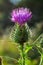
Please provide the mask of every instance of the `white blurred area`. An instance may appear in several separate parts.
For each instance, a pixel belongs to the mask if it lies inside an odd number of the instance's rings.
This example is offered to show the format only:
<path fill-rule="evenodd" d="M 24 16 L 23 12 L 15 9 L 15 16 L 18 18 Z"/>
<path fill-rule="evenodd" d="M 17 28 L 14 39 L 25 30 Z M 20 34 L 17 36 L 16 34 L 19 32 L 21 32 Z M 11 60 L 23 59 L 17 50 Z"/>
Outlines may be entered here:
<path fill-rule="evenodd" d="M 11 3 L 15 5 L 16 5 L 23 0 L 10 0 Z"/>

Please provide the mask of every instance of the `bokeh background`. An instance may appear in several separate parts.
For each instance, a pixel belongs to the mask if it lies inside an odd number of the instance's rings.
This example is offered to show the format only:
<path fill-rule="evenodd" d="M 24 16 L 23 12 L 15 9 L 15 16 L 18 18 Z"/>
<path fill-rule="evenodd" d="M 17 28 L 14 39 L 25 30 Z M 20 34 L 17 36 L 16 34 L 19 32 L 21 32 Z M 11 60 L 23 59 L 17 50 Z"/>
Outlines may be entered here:
<path fill-rule="evenodd" d="M 13 64 L 18 65 L 17 60 L 20 56 L 20 51 L 19 53 L 18 46 L 12 43 L 15 43 L 9 39 L 9 35 L 13 26 L 15 25 L 13 24 L 15 23 L 11 22 L 10 17 L 10 13 L 12 10 L 12 9 L 21 7 L 25 7 L 29 8 L 32 12 L 32 16 L 33 14 L 31 21 L 28 22 L 27 24 L 28 24 L 31 31 L 31 38 L 30 43 L 31 43 L 35 40 L 36 40 L 38 36 L 41 36 L 39 35 L 43 33 L 43 0 L 0 0 L 0 56 L 3 56 L 3 64 L 6 65 L 15 65 Z M 29 61 L 31 60 L 27 60 L 26 64 L 27 63 L 26 65 L 29 65 L 27 64 L 31 65 L 38 65 L 38 64 L 40 60 L 40 54 L 39 54 L 37 49 L 36 48 L 37 47 L 33 47 L 33 49 L 36 49 L 33 51 L 34 50 L 30 50 L 30 51 L 31 52 L 27 53 L 29 57 L 30 57 L 34 58 L 33 57 L 36 59 Z M 31 56 L 30 55 L 32 53 L 34 54 Z M 43 44 L 41 46 L 43 49 Z M 36 42 L 39 43 L 39 42 L 40 41 Z M 36 56 L 35 54 L 37 52 Z M 34 51 L 37 50 L 36 51 L 36 52 Z M 42 36 L 43 38 L 43 35 Z M 39 38 L 39 40 L 40 40 L 40 39 Z M 42 41 L 42 43 L 43 43 L 43 42 Z M 10 57 L 11 57 L 11 58 L 10 59 Z M 39 58 L 36 58 L 37 57 Z M 38 61 L 37 62 L 37 60 L 38 60 Z M 31 64 L 31 63 L 32 63 L 33 64 Z"/>

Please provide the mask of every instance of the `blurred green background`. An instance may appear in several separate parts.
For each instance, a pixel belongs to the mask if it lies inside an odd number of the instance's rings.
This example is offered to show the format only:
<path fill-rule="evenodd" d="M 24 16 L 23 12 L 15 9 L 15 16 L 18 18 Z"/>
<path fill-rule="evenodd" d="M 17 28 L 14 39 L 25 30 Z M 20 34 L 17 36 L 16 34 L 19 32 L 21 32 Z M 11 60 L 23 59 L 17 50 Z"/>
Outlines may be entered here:
<path fill-rule="evenodd" d="M 10 21 L 12 20 L 8 19 L 10 18 L 10 13 L 12 10 L 12 9 L 20 7 L 25 7 L 29 8 L 32 12 L 32 14 L 33 16 L 31 21 L 27 23 L 29 25 L 30 31 L 30 36 L 31 34 L 29 42 L 30 44 L 34 42 L 36 40 L 37 40 L 38 37 L 42 34 L 43 34 L 43 4 L 43 0 L 0 0 L 0 57 L 2 57 L 2 61 L 3 65 L 18 65 L 17 59 L 18 60 L 20 56 L 20 52 L 18 48 L 18 45 L 14 44 L 14 42 L 9 39 L 9 35 L 13 26 L 14 26 L 14 23 Z M 32 48 L 35 49 L 34 52 L 32 49 L 28 52 L 26 58 L 27 56 L 26 61 L 27 60 L 26 62 L 26 65 L 39 65 L 40 59 L 40 54 L 37 49 L 38 48 L 34 47 Z M 43 41 L 41 42 L 42 44 L 40 44 L 40 42 L 38 41 L 42 40 L 43 40 L 43 35 L 42 35 L 41 39 L 39 38 L 37 42 L 38 45 L 42 47 L 43 50 L 43 42 Z M 28 59 L 27 58 L 29 57 L 33 59 L 30 60 Z M 36 55 L 34 54 L 36 53 Z M 41 64 L 43 65 L 43 63 Z M 33 55 L 30 55 L 31 54 Z M 33 58 L 34 57 L 34 60 Z M 36 50 L 36 52 L 35 51 Z"/>

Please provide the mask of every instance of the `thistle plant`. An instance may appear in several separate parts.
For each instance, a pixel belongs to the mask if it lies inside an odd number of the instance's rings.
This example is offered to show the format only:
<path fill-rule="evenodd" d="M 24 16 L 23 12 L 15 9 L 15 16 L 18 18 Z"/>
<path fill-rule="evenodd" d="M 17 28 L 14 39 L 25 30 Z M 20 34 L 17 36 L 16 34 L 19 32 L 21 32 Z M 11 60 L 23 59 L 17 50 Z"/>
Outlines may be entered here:
<path fill-rule="evenodd" d="M 20 48 L 22 55 L 22 61 L 21 65 L 25 65 L 25 57 L 24 48 L 24 44 L 28 41 L 29 37 L 29 32 L 28 28 L 29 30 L 27 23 L 27 21 L 31 20 L 32 16 L 32 13 L 29 9 L 25 8 L 21 7 L 23 8 L 19 8 L 12 10 L 11 15 L 11 21 L 15 23 L 15 24 L 11 33 L 11 38 L 15 43 L 19 43 L 19 44 L 21 48 Z"/>

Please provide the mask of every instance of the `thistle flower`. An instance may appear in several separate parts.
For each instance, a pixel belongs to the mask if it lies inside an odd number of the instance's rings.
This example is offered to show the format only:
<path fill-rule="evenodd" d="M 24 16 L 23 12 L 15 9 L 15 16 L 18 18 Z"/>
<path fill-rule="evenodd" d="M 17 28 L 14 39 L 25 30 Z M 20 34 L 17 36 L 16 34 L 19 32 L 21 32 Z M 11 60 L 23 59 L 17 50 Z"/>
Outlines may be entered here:
<path fill-rule="evenodd" d="M 14 42 L 19 43 L 23 45 L 24 43 L 24 42 L 28 41 L 29 33 L 28 35 L 29 32 L 27 27 L 29 26 L 24 23 L 28 23 L 26 22 L 32 18 L 32 13 L 29 9 L 25 8 L 17 8 L 19 9 L 14 9 L 11 13 L 11 19 L 14 23 L 18 23 L 14 25 L 16 26 L 14 27 L 12 32 L 11 37 Z M 18 26 L 18 24 L 19 24 L 19 25 Z M 25 24 L 25 25 L 24 26 L 24 24 Z"/>
<path fill-rule="evenodd" d="M 11 34 L 11 38 L 14 42 L 19 43 L 21 45 L 21 52 L 22 52 L 22 65 L 25 65 L 24 43 L 28 41 L 28 38 L 29 38 L 29 28 L 28 27 L 27 24 L 25 24 L 27 21 L 31 19 L 32 16 L 32 12 L 28 9 L 27 8 L 18 8 L 18 9 L 15 9 L 12 11 L 12 13 L 11 13 L 11 19 L 13 22 L 18 23 L 18 24 L 15 24 L 15 27 L 13 29 Z M 18 24 L 19 24 L 19 25 Z M 25 24 L 25 25 L 24 24 Z M 23 25 L 23 26 L 22 25 Z"/>
<path fill-rule="evenodd" d="M 12 22 L 18 23 L 20 26 L 22 25 L 32 18 L 32 13 L 29 9 L 25 8 L 17 8 L 19 9 L 14 9 L 11 14 L 11 18 Z"/>

